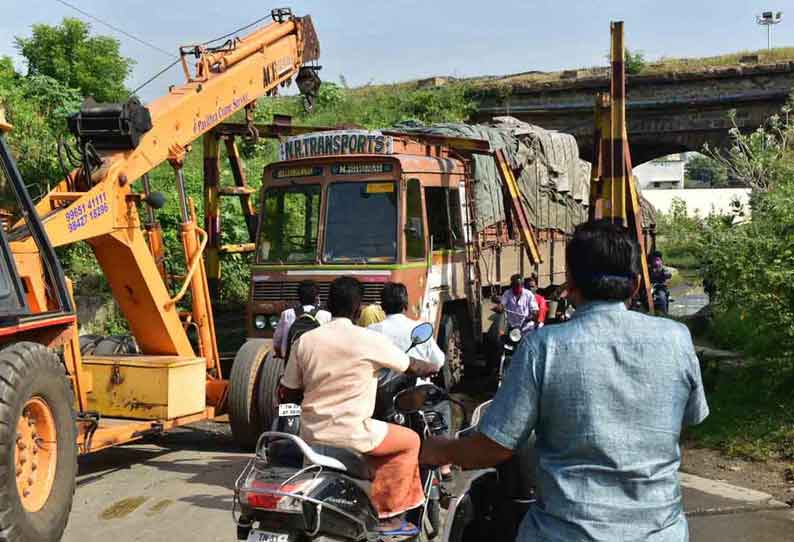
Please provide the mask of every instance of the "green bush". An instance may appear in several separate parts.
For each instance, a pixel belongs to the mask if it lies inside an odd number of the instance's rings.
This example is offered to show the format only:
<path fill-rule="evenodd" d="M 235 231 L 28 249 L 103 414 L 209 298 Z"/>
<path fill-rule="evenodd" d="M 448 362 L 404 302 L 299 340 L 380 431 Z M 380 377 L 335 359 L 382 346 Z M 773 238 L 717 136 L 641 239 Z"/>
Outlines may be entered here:
<path fill-rule="evenodd" d="M 663 253 L 664 259 L 667 264 L 677 268 L 695 268 L 699 266 L 700 247 L 702 232 L 702 222 L 699 218 L 688 216 L 686 202 L 679 198 L 674 198 L 669 213 L 657 213 L 657 247 Z"/>

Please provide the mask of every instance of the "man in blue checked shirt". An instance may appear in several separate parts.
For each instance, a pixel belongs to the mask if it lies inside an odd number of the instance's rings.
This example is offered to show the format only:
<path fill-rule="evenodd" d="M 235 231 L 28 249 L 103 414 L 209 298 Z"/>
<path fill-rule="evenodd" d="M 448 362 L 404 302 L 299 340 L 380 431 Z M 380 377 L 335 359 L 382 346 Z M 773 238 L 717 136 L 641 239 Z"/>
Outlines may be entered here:
<path fill-rule="evenodd" d="M 519 529 L 518 541 L 627 541 L 676 542 L 688 540 L 688 527 L 683 511 L 678 475 L 680 460 L 679 438 L 683 426 L 701 423 L 708 414 L 698 363 L 688 329 L 673 321 L 628 311 L 627 304 L 639 287 L 640 262 L 639 249 L 626 230 L 603 220 L 578 226 L 567 247 L 568 292 L 578 311 L 568 323 L 545 327 L 523 339 L 514 356 L 508 374 L 473 436 L 459 442 L 439 437 L 425 441 L 420 460 L 426 464 L 454 463 L 467 468 L 486 468 L 501 463 L 528 442 L 534 430 L 536 503 L 531 506 Z"/>

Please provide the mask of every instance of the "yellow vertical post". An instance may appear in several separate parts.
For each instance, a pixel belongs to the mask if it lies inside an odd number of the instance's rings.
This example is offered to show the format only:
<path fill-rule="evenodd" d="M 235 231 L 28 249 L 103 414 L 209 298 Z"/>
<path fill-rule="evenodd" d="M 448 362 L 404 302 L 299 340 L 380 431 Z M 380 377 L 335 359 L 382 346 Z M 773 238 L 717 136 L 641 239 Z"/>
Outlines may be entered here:
<path fill-rule="evenodd" d="M 219 162 L 219 137 L 212 132 L 203 135 L 204 177 L 204 205 L 205 227 L 208 237 L 205 255 L 206 272 L 210 293 L 216 297 L 219 291 L 221 274 L 220 265 L 220 238 L 221 222 L 219 194 L 220 169 Z"/>
<path fill-rule="evenodd" d="M 609 135 L 610 143 L 606 158 L 605 176 L 609 185 L 604 188 L 610 192 L 604 206 L 605 216 L 623 225 L 627 225 L 626 209 L 626 158 L 624 152 L 624 140 L 626 132 L 626 116 L 625 109 L 626 91 L 625 78 L 623 21 L 611 22 L 611 66 L 610 95 L 611 99 Z"/>

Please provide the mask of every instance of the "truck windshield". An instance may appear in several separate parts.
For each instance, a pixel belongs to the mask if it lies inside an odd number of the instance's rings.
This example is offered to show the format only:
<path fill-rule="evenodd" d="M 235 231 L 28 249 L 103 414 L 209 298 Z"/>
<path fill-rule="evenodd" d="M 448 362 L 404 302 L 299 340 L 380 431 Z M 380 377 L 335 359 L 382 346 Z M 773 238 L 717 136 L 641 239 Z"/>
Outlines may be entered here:
<path fill-rule="evenodd" d="M 316 260 L 321 188 L 318 184 L 284 187 L 271 187 L 265 191 L 257 255 L 257 262 L 264 263 L 310 262 Z"/>
<path fill-rule="evenodd" d="M 397 256 L 397 195 L 395 182 L 339 182 L 331 184 L 328 189 L 328 197 L 324 255 L 323 259 L 327 262 L 355 262 L 359 263 L 378 262 L 394 262 Z"/>

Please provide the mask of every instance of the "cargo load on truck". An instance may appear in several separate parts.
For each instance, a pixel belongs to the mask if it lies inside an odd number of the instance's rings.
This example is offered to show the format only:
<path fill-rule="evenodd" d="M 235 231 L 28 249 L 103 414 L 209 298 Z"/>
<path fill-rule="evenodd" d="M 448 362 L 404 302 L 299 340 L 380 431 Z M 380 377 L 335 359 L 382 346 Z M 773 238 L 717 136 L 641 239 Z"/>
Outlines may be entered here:
<path fill-rule="evenodd" d="M 572 135 L 544 129 L 508 116 L 495 118 L 491 123 L 474 125 L 459 123 L 445 123 L 426 126 L 411 122 L 401 124 L 395 128 L 403 132 L 483 139 L 490 143 L 492 150 L 503 150 L 509 160 L 519 185 L 524 205 L 532 225 L 539 229 L 553 229 L 570 234 L 576 225 L 587 220 L 591 164 L 579 158 L 577 142 Z M 474 199 L 476 210 L 475 223 L 479 231 L 505 220 L 505 213 L 502 182 L 492 155 L 475 155 L 473 159 Z"/>

